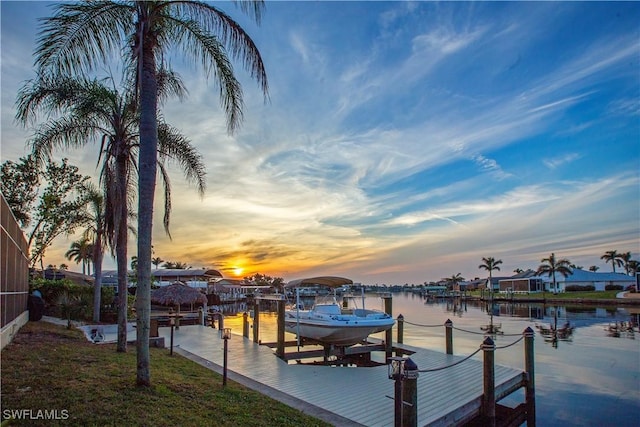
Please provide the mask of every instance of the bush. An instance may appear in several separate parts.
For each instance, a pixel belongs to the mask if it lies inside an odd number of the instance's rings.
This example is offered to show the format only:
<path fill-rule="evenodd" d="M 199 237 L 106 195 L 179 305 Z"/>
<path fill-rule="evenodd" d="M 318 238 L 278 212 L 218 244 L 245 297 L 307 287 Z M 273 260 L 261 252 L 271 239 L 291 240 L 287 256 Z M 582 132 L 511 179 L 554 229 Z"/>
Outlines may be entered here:
<path fill-rule="evenodd" d="M 569 285 L 565 287 L 566 292 L 576 292 L 591 291 L 595 291 L 595 286 L 591 285 Z"/>
<path fill-rule="evenodd" d="M 606 285 L 605 288 L 605 290 L 611 291 L 615 290 L 616 291 L 621 291 L 623 290 L 623 286 L 621 285 Z"/>
<path fill-rule="evenodd" d="M 45 303 L 45 314 L 66 319 L 75 320 L 91 321 L 93 312 L 93 294 L 94 290 L 92 286 L 82 286 L 74 283 L 67 279 L 57 280 L 50 280 L 39 278 L 35 278 L 30 283 L 30 292 L 39 290 Z M 102 287 L 101 291 L 101 303 L 102 307 L 113 305 L 115 292 L 113 288 L 106 287 Z"/>
<path fill-rule="evenodd" d="M 625 290 L 632 293 L 636 293 L 637 291 L 636 285 L 629 285 Z"/>

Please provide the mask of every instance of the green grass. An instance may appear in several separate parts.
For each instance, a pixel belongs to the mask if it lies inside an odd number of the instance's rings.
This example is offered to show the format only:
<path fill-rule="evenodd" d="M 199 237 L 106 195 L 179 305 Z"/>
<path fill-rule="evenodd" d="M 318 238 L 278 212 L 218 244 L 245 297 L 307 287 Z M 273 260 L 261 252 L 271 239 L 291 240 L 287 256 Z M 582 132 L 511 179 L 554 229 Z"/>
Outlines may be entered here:
<path fill-rule="evenodd" d="M 553 292 L 549 292 L 525 294 L 513 294 L 513 299 L 516 300 L 520 299 L 521 300 L 572 300 L 578 299 L 591 300 L 616 300 L 616 296 L 620 291 L 615 290 L 611 291 L 605 291 L 561 292 L 553 295 Z M 493 297 L 498 298 L 511 299 L 511 295 L 496 293 Z M 480 297 L 481 295 L 480 291 L 474 291 L 469 293 L 471 296 Z M 485 298 L 489 298 L 486 292 L 484 294 Z"/>
<path fill-rule="evenodd" d="M 168 349 L 151 348 L 151 372 L 152 388 L 135 387 L 136 369 L 135 346 L 128 346 L 128 353 L 116 353 L 114 344 L 97 345 L 89 343 L 80 331 L 42 322 L 28 322 L 1 354 L 2 383 L 1 396 L 3 425 L 56 426 L 155 426 L 164 425 L 197 426 L 209 425 L 224 426 L 324 426 L 330 425 L 229 380 L 226 387 L 222 388 L 222 376 L 176 354 L 170 357 Z M 4 419 L 9 410 L 31 410 L 34 416 L 40 411 L 57 410 L 58 416 L 68 415 L 68 420 L 37 420 L 21 421 Z"/>

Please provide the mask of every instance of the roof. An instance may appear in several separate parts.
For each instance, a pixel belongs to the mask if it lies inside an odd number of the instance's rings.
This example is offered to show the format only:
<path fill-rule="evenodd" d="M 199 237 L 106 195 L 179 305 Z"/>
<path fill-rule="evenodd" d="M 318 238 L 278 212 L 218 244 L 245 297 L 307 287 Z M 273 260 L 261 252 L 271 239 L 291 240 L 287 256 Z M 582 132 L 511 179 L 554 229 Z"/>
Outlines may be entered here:
<path fill-rule="evenodd" d="M 558 277 L 565 282 L 625 282 L 634 281 L 635 278 L 622 273 L 618 273 L 608 272 L 602 273 L 587 271 L 579 269 L 573 269 L 572 274 L 566 278 L 562 277 Z"/>
<path fill-rule="evenodd" d="M 350 285 L 354 282 L 350 279 L 340 277 L 332 276 L 320 276 L 318 277 L 306 278 L 293 280 L 287 283 L 284 287 L 298 287 L 319 285 L 331 287 L 339 287 L 345 285 Z"/>
<path fill-rule="evenodd" d="M 156 278 L 169 277 L 174 277 L 187 278 L 196 277 L 219 278 L 223 278 L 222 274 L 216 270 L 210 269 L 157 269 L 151 271 L 151 275 Z"/>

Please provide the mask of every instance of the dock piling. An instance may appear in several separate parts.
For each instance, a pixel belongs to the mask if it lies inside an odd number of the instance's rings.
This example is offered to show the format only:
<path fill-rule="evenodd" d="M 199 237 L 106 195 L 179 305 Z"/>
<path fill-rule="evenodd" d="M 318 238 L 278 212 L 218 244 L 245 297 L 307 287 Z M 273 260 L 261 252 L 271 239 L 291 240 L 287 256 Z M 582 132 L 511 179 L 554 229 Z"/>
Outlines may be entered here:
<path fill-rule="evenodd" d="M 243 337 L 245 338 L 249 338 L 249 323 L 248 316 L 249 318 L 248 312 L 244 312 L 243 317 Z"/>
<path fill-rule="evenodd" d="M 527 375 L 527 383 L 525 391 L 525 400 L 527 416 L 527 427 L 535 427 L 536 423 L 535 404 L 535 380 L 534 357 L 534 332 L 531 327 L 527 327 L 523 333 L 524 337 L 525 359 L 525 371 Z"/>
<path fill-rule="evenodd" d="M 387 358 L 391 357 L 392 351 L 392 329 L 388 329 L 385 333 L 386 359 Z M 386 294 L 382 297 L 384 301 L 384 310 L 388 315 L 392 316 L 392 297 L 390 294 Z"/>
<path fill-rule="evenodd" d="M 397 343 L 402 345 L 403 341 L 404 321 L 404 316 L 400 313 L 397 318 Z M 401 352 L 397 351 L 396 352 L 396 356 L 402 356 Z"/>
<path fill-rule="evenodd" d="M 259 315 L 260 313 L 259 302 L 257 299 L 254 305 L 253 327 L 253 342 L 255 343 L 259 343 Z"/>
<path fill-rule="evenodd" d="M 447 319 L 444 325 L 445 326 L 446 344 L 446 354 L 448 354 L 452 355 L 453 353 L 453 324 L 451 320 Z"/>
<path fill-rule="evenodd" d="M 417 409 L 418 405 L 417 396 L 417 380 L 419 373 L 417 364 L 410 358 L 405 361 L 404 368 L 404 376 L 402 388 L 403 407 L 402 414 L 402 427 L 417 427 Z"/>
<path fill-rule="evenodd" d="M 486 427 L 496 427 L 496 410 L 495 387 L 495 344 L 491 337 L 486 337 L 481 346 L 484 355 L 483 360 L 483 386 L 482 413 L 486 420 Z"/>
<path fill-rule="evenodd" d="M 277 346 L 276 355 L 281 358 L 283 358 L 285 354 L 285 300 L 277 300 Z"/>

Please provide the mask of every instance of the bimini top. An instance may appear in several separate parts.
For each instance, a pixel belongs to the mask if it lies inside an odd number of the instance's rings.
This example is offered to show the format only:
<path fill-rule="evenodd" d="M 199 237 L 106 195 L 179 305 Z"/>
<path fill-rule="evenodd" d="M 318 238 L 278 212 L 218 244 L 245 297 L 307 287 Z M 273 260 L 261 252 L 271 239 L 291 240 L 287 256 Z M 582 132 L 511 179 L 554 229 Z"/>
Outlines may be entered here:
<path fill-rule="evenodd" d="M 285 287 L 299 287 L 319 285 L 331 287 L 339 287 L 345 285 L 350 285 L 354 282 L 350 279 L 340 277 L 330 276 L 319 276 L 321 277 L 316 277 L 300 279 L 293 280 L 288 282 Z"/>

